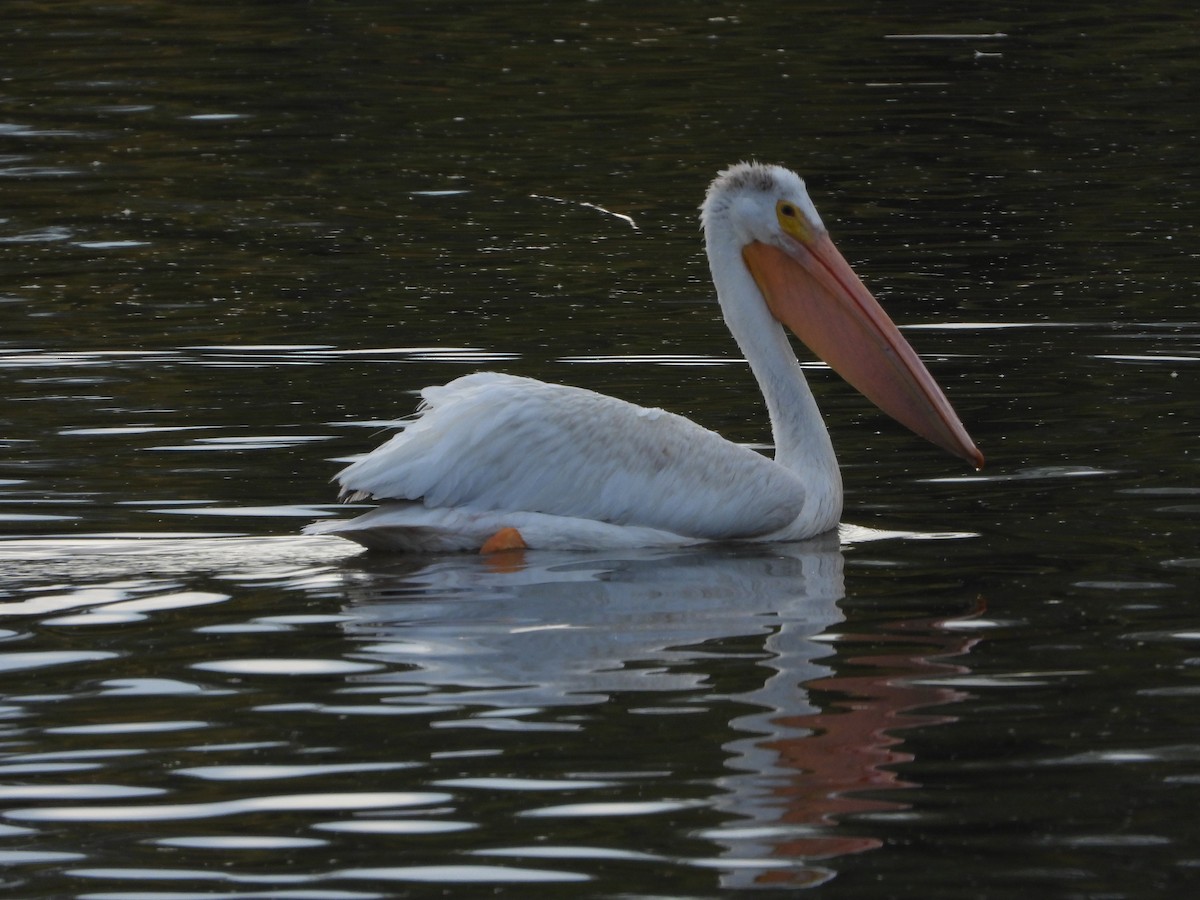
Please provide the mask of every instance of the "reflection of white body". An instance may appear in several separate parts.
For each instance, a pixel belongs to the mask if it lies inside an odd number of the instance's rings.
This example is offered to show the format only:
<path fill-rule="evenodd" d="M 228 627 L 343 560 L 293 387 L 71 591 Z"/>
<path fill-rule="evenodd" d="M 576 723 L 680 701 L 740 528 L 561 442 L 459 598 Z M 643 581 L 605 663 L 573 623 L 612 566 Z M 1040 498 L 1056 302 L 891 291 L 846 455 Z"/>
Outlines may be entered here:
<path fill-rule="evenodd" d="M 749 689 L 719 698 L 735 712 L 727 731 L 714 730 L 711 740 L 724 748 L 727 769 L 709 803 L 731 818 L 709 837 L 727 858 L 758 858 L 757 866 L 731 865 L 723 880 L 730 886 L 746 886 L 763 867 L 797 869 L 818 880 L 823 876 L 804 859 L 778 855 L 774 847 L 797 835 L 829 834 L 829 824 L 805 824 L 782 801 L 779 788 L 797 777 L 775 749 L 785 742 L 804 739 L 808 731 L 788 721 L 818 712 L 804 686 L 831 673 L 819 660 L 834 653 L 833 645 L 817 638 L 842 619 L 843 557 L 834 534 L 813 541 L 773 547 L 697 548 L 527 555 L 521 568 L 500 572 L 479 557 L 445 557 L 416 568 L 388 562 L 356 576 L 342 629 L 362 643 L 354 658 L 385 662 L 387 671 L 355 677 L 361 686 L 376 691 L 385 684 L 398 687 L 388 703 L 438 711 L 441 727 L 586 732 L 570 741 L 585 741 L 592 718 L 573 715 L 570 708 L 606 703 L 623 694 L 618 706 L 651 717 L 706 709 L 715 701 L 710 684 L 718 671 Z"/>
<path fill-rule="evenodd" d="M 782 168 L 745 164 L 724 171 L 710 187 L 702 212 L 709 263 L 724 317 L 761 387 L 770 416 L 776 453 L 773 461 L 678 416 L 582 390 L 492 373 L 475 374 L 423 391 L 423 411 L 403 432 L 338 475 L 345 496 L 384 501 L 385 506 L 347 523 L 319 523 L 312 531 L 336 534 L 374 548 L 406 550 L 479 549 L 501 530 L 516 529 L 516 546 L 547 549 L 656 546 L 727 540 L 788 541 L 805 539 L 836 527 L 842 509 L 841 481 L 830 439 L 783 328 L 787 326 L 869 398 L 908 427 L 978 466 L 983 460 L 925 366 L 832 244 L 799 176 Z"/>
<path fill-rule="evenodd" d="M 603 702 L 611 691 L 663 691 L 696 689 L 704 674 L 661 667 L 693 660 L 695 645 L 732 636 L 775 633 L 784 629 L 803 640 L 841 619 L 835 602 L 842 596 L 842 557 L 835 534 L 786 548 L 787 553 L 753 549 L 722 551 L 705 548 L 574 554 L 551 553 L 528 557 L 515 571 L 498 571 L 474 557 L 446 557 L 402 576 L 402 599 L 396 599 L 396 580 L 372 573 L 361 582 L 367 594 L 357 598 L 345 627 L 357 636 L 368 634 L 380 639 L 362 650 L 391 662 L 387 676 L 368 676 L 366 680 L 455 687 L 454 696 L 469 704 L 541 707 Z M 801 656 L 826 655 L 828 647 L 811 643 Z M 444 703 L 447 695 L 441 692 L 432 702 Z"/>

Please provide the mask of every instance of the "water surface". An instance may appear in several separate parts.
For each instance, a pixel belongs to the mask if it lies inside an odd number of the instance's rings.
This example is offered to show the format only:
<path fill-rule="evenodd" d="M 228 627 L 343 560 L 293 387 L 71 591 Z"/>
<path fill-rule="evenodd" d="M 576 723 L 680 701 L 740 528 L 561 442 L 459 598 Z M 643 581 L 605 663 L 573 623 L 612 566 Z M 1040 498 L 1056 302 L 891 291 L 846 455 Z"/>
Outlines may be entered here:
<path fill-rule="evenodd" d="M 952 4 L 801 6 L 595 3 L 407 6 L 381 3 L 192 5 L 12 4 L 0 29 L 0 251 L 6 275 L 0 294 L 0 879 L 23 897 L 263 897 L 325 900 L 410 896 L 711 896 L 807 889 L 832 897 L 1156 897 L 1195 881 L 1200 641 L 1197 443 L 1195 16 L 1168 3 L 1053 12 L 1021 3 L 979 18 Z M 769 442 L 764 410 L 713 304 L 694 213 L 717 168 L 746 157 L 800 169 L 837 242 L 921 351 L 990 461 L 976 474 L 888 422 L 820 365 L 806 365 L 845 468 L 848 528 L 814 545 L 645 553 L 370 559 L 343 542 L 298 536 L 304 523 L 332 514 L 336 461 L 375 446 L 424 386 L 485 367 L 580 385 L 679 412 L 754 447 Z"/>

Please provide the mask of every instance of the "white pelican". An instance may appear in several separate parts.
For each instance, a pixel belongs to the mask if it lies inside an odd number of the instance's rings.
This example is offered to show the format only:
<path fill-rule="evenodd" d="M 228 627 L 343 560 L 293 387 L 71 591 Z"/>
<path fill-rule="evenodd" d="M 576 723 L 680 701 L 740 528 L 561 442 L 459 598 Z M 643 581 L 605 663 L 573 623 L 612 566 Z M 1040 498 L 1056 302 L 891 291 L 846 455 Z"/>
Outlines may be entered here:
<path fill-rule="evenodd" d="M 412 551 L 650 547 L 717 541 L 797 541 L 835 529 L 842 510 L 842 484 L 831 441 L 784 329 L 784 325 L 859 391 L 908 428 L 979 468 L 984 460 L 929 371 L 833 244 L 799 176 L 778 166 L 744 163 L 722 171 L 709 187 L 701 214 L 709 264 L 724 318 L 764 395 L 776 449 L 774 461 L 682 417 L 585 390 L 496 373 L 476 373 L 422 391 L 421 409 L 394 438 L 338 473 L 343 499 L 377 501 L 382 505 L 354 519 L 315 523 L 307 531 L 344 537 L 372 549 Z"/>

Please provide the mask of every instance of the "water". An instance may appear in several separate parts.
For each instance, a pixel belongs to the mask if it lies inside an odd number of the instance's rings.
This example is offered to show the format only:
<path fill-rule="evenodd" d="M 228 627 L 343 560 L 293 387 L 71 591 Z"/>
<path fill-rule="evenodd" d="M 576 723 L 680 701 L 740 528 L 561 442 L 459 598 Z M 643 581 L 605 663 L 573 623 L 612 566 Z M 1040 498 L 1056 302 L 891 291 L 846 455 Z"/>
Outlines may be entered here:
<path fill-rule="evenodd" d="M 1061 12 L 1014 4 L 981 19 L 945 3 L 783 9 L 759 1 L 699 13 L 694 4 L 409 5 L 404 4 L 9 5 L 1 28 L 0 437 L 0 880 L 13 896 L 94 898 L 500 896 L 693 897 L 809 890 L 827 897 L 1155 897 L 1180 892 L 1196 880 L 1200 642 L 1197 435 L 1195 16 L 1167 3 Z M 845 468 L 848 529 L 817 545 L 647 553 L 369 559 L 345 543 L 298 536 L 302 524 L 332 513 L 334 461 L 373 446 L 422 386 L 484 367 L 582 385 L 686 414 L 740 442 L 763 443 L 766 415 L 713 307 L 694 217 L 705 184 L 720 166 L 752 156 L 802 170 L 839 244 L 926 357 L 990 462 L 977 474 L 888 423 L 821 367 L 808 368 Z"/>

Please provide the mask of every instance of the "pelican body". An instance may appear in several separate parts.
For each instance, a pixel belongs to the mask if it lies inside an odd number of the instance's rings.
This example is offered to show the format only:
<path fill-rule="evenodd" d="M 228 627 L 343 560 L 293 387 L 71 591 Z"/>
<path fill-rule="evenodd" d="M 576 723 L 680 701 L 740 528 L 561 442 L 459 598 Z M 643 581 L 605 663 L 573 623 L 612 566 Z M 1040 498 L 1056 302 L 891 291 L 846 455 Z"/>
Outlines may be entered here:
<path fill-rule="evenodd" d="M 587 390 L 496 373 L 475 373 L 423 391 L 421 408 L 397 436 L 337 474 L 344 499 L 377 501 L 380 506 L 354 519 L 315 523 L 308 532 L 337 535 L 376 550 L 429 552 L 508 549 L 589 549 L 676 546 L 715 541 L 800 541 L 836 528 L 842 511 L 842 483 L 831 440 L 784 328 L 788 329 L 877 406 L 910 429 L 979 468 L 984 459 L 924 364 L 832 243 L 800 177 L 779 166 L 744 163 L 722 171 L 709 187 L 701 212 L 708 259 L 723 317 L 763 392 L 776 448 L 773 460 L 670 412 L 643 407 Z"/>

